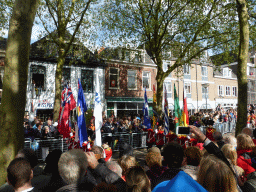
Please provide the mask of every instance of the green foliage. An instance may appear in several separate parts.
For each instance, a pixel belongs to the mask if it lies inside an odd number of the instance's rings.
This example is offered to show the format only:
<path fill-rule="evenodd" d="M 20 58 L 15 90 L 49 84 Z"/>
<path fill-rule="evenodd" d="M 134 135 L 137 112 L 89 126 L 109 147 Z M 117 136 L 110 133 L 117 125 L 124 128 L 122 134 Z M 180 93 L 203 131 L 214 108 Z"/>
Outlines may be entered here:
<path fill-rule="evenodd" d="M 0 3 L 0 31 L 4 29 L 8 29 L 8 25 L 9 25 L 8 21 L 9 21 L 12 10 L 13 5 L 14 1 L 15 0 L 1 0 Z M 0 35 L 2 35 L 1 33 Z"/>
<path fill-rule="evenodd" d="M 176 69 L 182 69 L 184 64 L 190 64 L 194 59 L 198 59 L 204 57 L 204 51 L 211 49 L 213 53 L 219 53 L 232 50 L 237 46 L 239 34 L 236 7 L 234 2 L 226 0 L 198 0 L 182 0 L 178 1 L 174 0 L 162 0 L 158 1 L 150 0 L 106 0 L 101 12 L 104 20 L 101 24 L 108 30 L 105 34 L 105 38 L 114 44 L 117 39 L 123 42 L 124 44 L 129 43 L 135 46 L 144 44 L 146 48 L 151 55 L 152 60 L 157 64 L 157 74 L 156 78 L 157 84 L 157 102 L 159 105 L 157 111 L 161 111 L 161 105 L 163 86 L 163 81 L 170 73 Z M 172 52 L 172 59 L 176 61 L 167 71 L 163 72 L 163 62 L 168 59 L 166 52 Z"/>

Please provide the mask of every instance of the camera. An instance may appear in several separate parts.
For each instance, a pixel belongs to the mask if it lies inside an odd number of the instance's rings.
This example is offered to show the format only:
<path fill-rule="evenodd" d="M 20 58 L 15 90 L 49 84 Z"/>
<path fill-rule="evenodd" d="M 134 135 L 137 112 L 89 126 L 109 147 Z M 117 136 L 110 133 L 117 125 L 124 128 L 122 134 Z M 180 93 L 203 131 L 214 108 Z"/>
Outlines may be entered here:
<path fill-rule="evenodd" d="M 176 134 L 179 135 L 189 135 L 190 133 L 190 129 L 191 128 L 187 127 L 178 126 L 176 129 Z"/>

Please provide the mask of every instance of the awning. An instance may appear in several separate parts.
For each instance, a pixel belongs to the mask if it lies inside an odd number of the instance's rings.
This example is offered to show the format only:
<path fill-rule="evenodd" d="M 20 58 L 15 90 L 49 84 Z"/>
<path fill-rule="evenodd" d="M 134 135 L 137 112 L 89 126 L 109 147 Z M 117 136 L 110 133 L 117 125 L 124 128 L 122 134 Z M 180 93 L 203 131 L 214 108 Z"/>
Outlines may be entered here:
<path fill-rule="evenodd" d="M 143 103 L 144 102 L 144 98 L 136 98 L 120 97 L 106 97 L 106 101 L 109 102 L 139 102 Z M 148 103 L 153 103 L 153 98 L 148 98 Z"/>

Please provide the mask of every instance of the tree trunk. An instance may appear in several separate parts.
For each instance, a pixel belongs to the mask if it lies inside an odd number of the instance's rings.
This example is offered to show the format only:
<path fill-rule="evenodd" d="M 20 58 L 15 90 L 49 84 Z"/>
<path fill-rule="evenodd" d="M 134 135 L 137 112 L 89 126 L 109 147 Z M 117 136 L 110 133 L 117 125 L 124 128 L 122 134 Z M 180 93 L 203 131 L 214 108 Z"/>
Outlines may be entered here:
<path fill-rule="evenodd" d="M 53 118 L 54 122 L 58 121 L 59 113 L 61 102 L 61 97 L 62 87 L 61 89 L 62 83 L 62 79 L 63 67 L 65 62 L 64 49 L 60 49 L 59 54 L 57 65 L 55 77 L 55 94 L 54 111 Z"/>
<path fill-rule="evenodd" d="M 6 52 L 4 73 L 3 86 L 2 102 L 0 110 L 1 113 L 0 118 L 0 179 L 0 186 L 6 182 L 6 170 L 10 162 L 15 156 L 19 150 L 23 147 L 24 141 L 24 131 L 23 127 L 24 115 L 26 100 L 26 95 L 27 81 L 29 57 L 30 44 L 32 28 L 37 8 L 38 0 L 16 0 L 13 8 L 13 12 L 10 21 L 9 29 Z"/>
<path fill-rule="evenodd" d="M 244 0 L 236 0 L 237 4 L 237 10 L 239 19 L 240 35 L 239 55 L 238 56 L 238 70 L 237 74 L 238 82 L 238 111 L 237 118 L 236 131 L 236 135 L 240 133 L 245 126 L 246 128 L 247 122 L 247 72 L 246 74 L 247 68 L 248 51 L 249 43 L 249 31 L 248 14 L 246 6 L 246 1 Z"/>
<path fill-rule="evenodd" d="M 162 69 L 162 65 L 157 64 L 158 67 L 156 79 L 157 85 L 156 97 L 157 103 L 155 106 L 156 106 L 156 109 L 155 109 L 158 114 L 161 115 L 163 111 L 162 110 L 163 91 L 163 84 L 165 79 L 163 70 Z M 160 60 L 159 62 L 161 62 Z"/>

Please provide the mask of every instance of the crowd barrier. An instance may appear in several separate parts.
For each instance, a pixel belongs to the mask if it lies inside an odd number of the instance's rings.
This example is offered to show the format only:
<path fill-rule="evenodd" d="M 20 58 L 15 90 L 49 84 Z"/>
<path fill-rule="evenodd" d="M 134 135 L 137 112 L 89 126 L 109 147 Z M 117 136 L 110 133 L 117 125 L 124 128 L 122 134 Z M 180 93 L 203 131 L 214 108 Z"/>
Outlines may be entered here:
<path fill-rule="evenodd" d="M 143 132 L 139 133 L 118 133 L 114 134 L 110 133 L 102 133 L 102 141 L 108 141 L 109 144 L 113 151 L 119 151 L 120 147 L 123 143 L 127 143 L 133 147 L 134 149 L 145 148 L 147 147 L 146 140 L 147 142 L 147 132 Z M 45 160 L 46 156 L 52 151 L 56 149 L 58 149 L 64 152 L 68 150 L 68 147 L 67 140 L 62 138 L 57 139 L 51 138 L 49 138 L 45 140 L 35 139 L 38 145 L 37 149 L 35 151 L 37 156 L 39 160 Z M 217 123 L 213 125 L 214 128 L 218 131 L 219 131 L 223 134 L 231 132 L 235 129 L 235 122 L 228 122 L 224 123 Z M 33 146 L 35 142 L 32 142 L 31 139 L 25 139 L 24 146 L 24 148 L 33 148 Z M 201 126 L 200 129 L 205 135 L 206 133 L 206 126 Z"/>
<path fill-rule="evenodd" d="M 66 139 L 60 138 L 59 139 L 49 138 L 43 140 L 39 139 L 35 139 L 32 141 L 31 139 L 27 138 L 26 137 L 24 144 L 24 148 L 30 148 L 34 149 L 38 159 L 44 161 L 46 157 L 49 153 L 50 152 L 56 149 L 58 149 L 64 152 L 68 150 L 68 145 L 66 141 Z M 35 144 L 38 146 L 33 146 Z"/>
<path fill-rule="evenodd" d="M 236 123 L 237 122 L 233 121 L 231 122 L 219 123 L 215 123 L 213 126 L 215 129 L 223 134 L 230 133 L 235 129 Z"/>
<path fill-rule="evenodd" d="M 118 133 L 114 134 L 110 133 L 103 133 L 102 136 L 102 141 L 108 141 L 109 144 L 113 151 L 119 151 L 120 147 L 123 143 L 127 143 L 133 147 L 135 149 L 142 148 L 146 148 L 147 132 L 142 132 L 140 133 Z"/>

